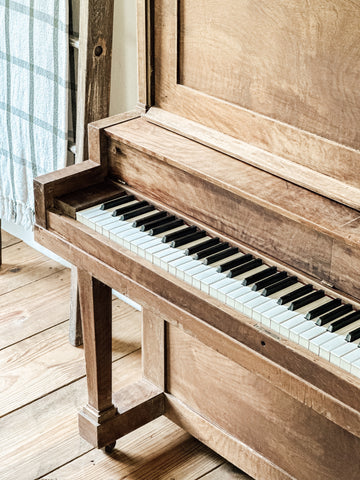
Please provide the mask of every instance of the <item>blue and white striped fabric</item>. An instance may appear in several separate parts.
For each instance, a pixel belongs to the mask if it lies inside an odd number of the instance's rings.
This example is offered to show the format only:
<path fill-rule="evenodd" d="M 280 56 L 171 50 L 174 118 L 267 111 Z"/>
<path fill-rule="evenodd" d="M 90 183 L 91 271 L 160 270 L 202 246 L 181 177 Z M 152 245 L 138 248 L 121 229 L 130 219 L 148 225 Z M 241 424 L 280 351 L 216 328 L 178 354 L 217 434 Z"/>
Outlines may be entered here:
<path fill-rule="evenodd" d="M 0 218 L 14 222 L 26 228 L 31 228 L 34 218 L 33 181 L 34 177 L 66 166 L 67 160 L 68 96 L 68 0 L 0 0 Z"/>

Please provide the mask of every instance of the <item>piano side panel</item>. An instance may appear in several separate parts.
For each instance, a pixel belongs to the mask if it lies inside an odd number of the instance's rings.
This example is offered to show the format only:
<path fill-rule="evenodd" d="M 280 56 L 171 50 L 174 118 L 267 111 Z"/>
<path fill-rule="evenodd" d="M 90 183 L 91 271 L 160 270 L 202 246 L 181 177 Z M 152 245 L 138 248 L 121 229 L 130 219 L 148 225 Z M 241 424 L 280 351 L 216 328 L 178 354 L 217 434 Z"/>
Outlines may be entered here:
<path fill-rule="evenodd" d="M 358 479 L 359 452 L 360 440 L 337 426 L 309 408 L 285 394 L 267 382 L 173 326 L 169 326 L 167 340 L 167 390 L 190 408 L 199 413 L 224 431 L 238 439 L 299 480 L 312 480 L 316 478 L 323 480 L 337 480 L 341 478 L 352 480 Z M 242 459 L 238 458 L 240 468 Z"/>

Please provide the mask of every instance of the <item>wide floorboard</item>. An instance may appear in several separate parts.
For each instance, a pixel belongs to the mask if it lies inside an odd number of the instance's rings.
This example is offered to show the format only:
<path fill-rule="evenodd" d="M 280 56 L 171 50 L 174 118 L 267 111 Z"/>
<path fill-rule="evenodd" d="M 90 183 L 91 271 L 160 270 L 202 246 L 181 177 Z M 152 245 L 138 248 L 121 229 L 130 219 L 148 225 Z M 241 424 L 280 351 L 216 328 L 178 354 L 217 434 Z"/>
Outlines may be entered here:
<path fill-rule="evenodd" d="M 0 480 L 7 480 L 92 480 L 115 480 L 119 479 L 146 480 L 252 480 L 165 418 L 160 418 L 119 440 L 111 456 L 93 448 L 79 436 L 77 426 L 77 411 L 86 401 L 86 385 L 83 349 L 72 347 L 68 341 L 70 274 L 68 270 L 3 231 L 2 244 L 3 263 L 0 269 Z M 113 337 L 114 385 L 116 390 L 140 378 L 141 358 L 140 344 L 141 314 L 114 297 L 113 306 Z"/>

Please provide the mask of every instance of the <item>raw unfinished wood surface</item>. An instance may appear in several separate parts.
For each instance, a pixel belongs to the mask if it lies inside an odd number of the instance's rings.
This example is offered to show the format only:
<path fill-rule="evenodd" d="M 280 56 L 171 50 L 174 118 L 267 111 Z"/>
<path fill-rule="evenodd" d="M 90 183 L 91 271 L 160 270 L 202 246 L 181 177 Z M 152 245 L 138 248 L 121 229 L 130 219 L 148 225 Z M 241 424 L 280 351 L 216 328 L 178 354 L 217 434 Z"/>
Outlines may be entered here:
<path fill-rule="evenodd" d="M 139 430 L 119 440 L 113 453 L 109 455 L 100 450 L 95 450 L 78 435 L 77 412 L 87 401 L 86 380 L 84 376 L 83 350 L 70 346 L 67 339 L 68 325 L 68 292 L 70 284 L 69 271 L 54 262 L 53 273 L 43 267 L 50 261 L 3 231 L 3 265 L 0 269 L 0 288 L 11 282 L 14 274 L 11 269 L 21 268 L 22 273 L 30 262 L 25 276 L 18 272 L 18 280 L 13 290 L 0 293 L 0 313 L 6 311 L 11 320 L 0 318 L 1 339 L 5 338 L 0 356 L 0 426 L 1 438 L 0 461 L 0 478 L 6 480 L 32 480 L 39 478 L 50 480 L 130 478 L 134 480 L 157 480 L 173 478 L 177 480 L 197 480 L 201 478 L 212 480 L 242 480 L 249 479 L 167 419 L 162 417 Z M 113 373 L 113 388 L 117 390 L 141 379 L 140 330 L 141 314 L 115 298 L 113 302 Z M 22 330 L 17 324 L 21 318 L 20 309 L 27 312 L 33 328 Z M 50 281 L 52 286 L 50 297 L 44 295 Z"/>

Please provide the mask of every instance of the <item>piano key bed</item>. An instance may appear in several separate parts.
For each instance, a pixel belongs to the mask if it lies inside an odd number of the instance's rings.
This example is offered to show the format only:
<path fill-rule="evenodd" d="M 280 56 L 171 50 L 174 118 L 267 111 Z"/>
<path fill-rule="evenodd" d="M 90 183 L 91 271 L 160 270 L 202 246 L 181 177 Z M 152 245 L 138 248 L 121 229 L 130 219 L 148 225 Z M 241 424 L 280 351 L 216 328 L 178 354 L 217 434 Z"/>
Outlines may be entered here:
<path fill-rule="evenodd" d="M 360 378 L 360 311 L 355 311 L 351 305 L 342 303 L 340 299 L 328 296 L 324 291 L 299 281 L 296 277 L 267 264 L 250 254 L 243 253 L 237 248 L 208 235 L 206 231 L 201 230 L 166 212 L 160 211 L 146 201 L 139 201 L 132 195 L 125 194 L 113 200 L 77 212 L 76 216 L 77 220 L 180 279 L 285 337 Z"/>

